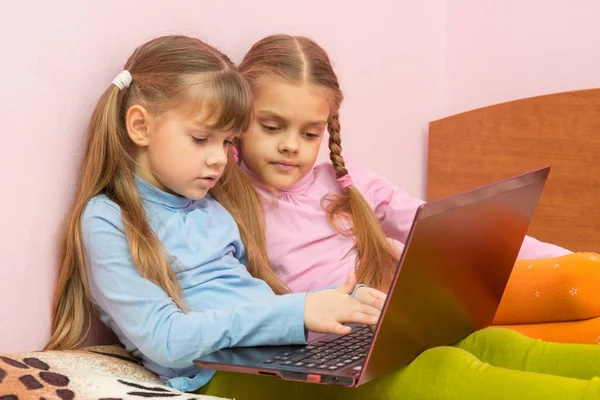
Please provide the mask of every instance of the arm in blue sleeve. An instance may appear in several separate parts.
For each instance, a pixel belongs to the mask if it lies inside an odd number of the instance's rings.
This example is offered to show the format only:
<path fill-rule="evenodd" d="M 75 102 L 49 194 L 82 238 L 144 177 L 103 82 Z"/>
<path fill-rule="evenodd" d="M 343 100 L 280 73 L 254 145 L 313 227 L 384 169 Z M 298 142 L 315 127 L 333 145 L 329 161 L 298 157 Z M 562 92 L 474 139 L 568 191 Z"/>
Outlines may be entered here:
<path fill-rule="evenodd" d="M 127 240 L 120 221 L 120 213 L 112 204 L 103 203 L 94 205 L 105 208 L 102 213 L 87 210 L 82 221 L 82 231 L 87 260 L 88 273 L 93 300 L 114 322 L 126 337 L 147 357 L 162 366 L 170 368 L 183 368 L 192 366 L 194 359 L 222 348 L 240 346 L 295 344 L 305 343 L 304 316 L 305 293 L 282 295 L 258 302 L 242 302 L 223 309 L 209 309 L 198 311 L 182 312 L 160 287 L 141 276 L 134 265 L 130 256 Z M 107 216 L 106 207 L 113 207 L 112 212 Z"/>

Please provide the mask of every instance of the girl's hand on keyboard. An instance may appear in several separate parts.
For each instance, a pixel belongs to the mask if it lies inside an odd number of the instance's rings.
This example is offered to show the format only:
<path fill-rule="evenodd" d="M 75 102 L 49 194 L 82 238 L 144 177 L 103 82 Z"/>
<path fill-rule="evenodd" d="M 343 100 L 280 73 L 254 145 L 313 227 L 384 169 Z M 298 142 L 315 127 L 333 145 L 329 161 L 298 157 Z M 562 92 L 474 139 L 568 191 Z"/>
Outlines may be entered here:
<path fill-rule="evenodd" d="M 354 298 L 358 300 L 362 303 L 369 306 L 373 307 L 381 311 L 388 295 L 378 290 L 364 286 L 358 288 L 354 294 Z M 369 329 L 374 332 L 375 328 L 375 324 L 371 324 L 373 325 L 369 325 Z"/>
<path fill-rule="evenodd" d="M 368 304 L 364 304 L 351 296 L 356 284 L 356 276 L 352 271 L 349 275 L 348 280 L 342 285 L 335 289 L 327 289 L 307 294 L 305 302 L 304 324 L 307 330 L 319 333 L 350 334 L 351 330 L 350 326 L 344 326 L 345 323 L 351 323 L 373 325 L 377 323 L 380 314 L 380 310 Z"/>
<path fill-rule="evenodd" d="M 355 291 L 354 298 L 358 300 L 362 303 L 370 306 L 376 308 L 381 311 L 387 296 L 386 294 L 378 290 L 365 286 L 361 286 Z"/>

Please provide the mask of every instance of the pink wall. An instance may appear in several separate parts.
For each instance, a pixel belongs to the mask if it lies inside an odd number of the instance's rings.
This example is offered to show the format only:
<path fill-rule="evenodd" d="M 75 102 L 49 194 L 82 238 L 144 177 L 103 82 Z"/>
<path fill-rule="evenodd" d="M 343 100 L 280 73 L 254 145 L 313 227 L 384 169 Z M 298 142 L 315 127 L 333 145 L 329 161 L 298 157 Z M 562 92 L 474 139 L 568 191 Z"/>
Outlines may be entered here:
<path fill-rule="evenodd" d="M 507 0 L 499 1 L 447 0 L 446 68 L 443 111 L 448 115 L 501 102 L 550 93 L 589 88 L 600 87 L 600 26 L 597 19 L 600 14 L 600 2 L 596 0 Z"/>
<path fill-rule="evenodd" d="M 222 2 L 140 0 L 89 2 L 64 0 L 48 2 L 12 2 L 0 27 L 4 57 L 0 67 L 0 118 L 4 143 L 0 148 L 0 179 L 4 185 L 0 206 L 0 219 L 3 223 L 0 233 L 0 352 L 41 349 L 48 336 L 51 293 L 54 286 L 57 230 L 68 205 L 75 179 L 87 119 L 96 99 L 120 69 L 131 49 L 152 37 L 169 33 L 181 33 L 198 36 L 227 52 L 236 62 L 254 41 L 269 33 L 284 32 L 309 35 L 326 47 L 335 63 L 347 98 L 342 115 L 344 151 L 348 158 L 386 174 L 416 195 L 423 192 L 425 134 L 427 122 L 440 114 L 443 65 L 445 0 L 430 0 L 410 3 L 387 0 L 368 10 L 361 2 L 345 2 L 342 8 L 325 1 L 311 0 L 245 2 L 241 0 Z"/>

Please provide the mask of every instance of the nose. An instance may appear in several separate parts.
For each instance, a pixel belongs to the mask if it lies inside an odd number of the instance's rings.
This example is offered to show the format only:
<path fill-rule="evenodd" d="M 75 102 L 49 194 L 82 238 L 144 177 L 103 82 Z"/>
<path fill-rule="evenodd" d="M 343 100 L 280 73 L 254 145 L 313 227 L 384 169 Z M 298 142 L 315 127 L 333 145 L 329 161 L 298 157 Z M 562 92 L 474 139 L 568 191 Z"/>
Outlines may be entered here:
<path fill-rule="evenodd" d="M 281 136 L 281 139 L 279 143 L 279 147 L 278 150 L 283 153 L 297 153 L 299 148 L 299 144 L 298 135 L 294 132 L 289 132 Z"/>
<path fill-rule="evenodd" d="M 206 157 L 206 166 L 220 167 L 226 165 L 227 161 L 227 156 L 228 146 L 215 146 L 210 149 L 207 149 L 208 153 Z"/>

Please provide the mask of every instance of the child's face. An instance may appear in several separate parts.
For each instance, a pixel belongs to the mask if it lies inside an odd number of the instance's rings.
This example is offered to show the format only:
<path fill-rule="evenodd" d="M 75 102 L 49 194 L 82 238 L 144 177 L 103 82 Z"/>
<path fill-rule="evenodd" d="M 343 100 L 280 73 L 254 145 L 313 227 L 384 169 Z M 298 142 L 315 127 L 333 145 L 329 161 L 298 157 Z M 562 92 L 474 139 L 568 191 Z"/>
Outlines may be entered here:
<path fill-rule="evenodd" d="M 131 125 L 128 114 L 128 128 L 129 134 L 139 147 L 137 159 L 138 163 L 137 174 L 150 183 L 162 190 L 195 200 L 203 198 L 221 176 L 227 161 L 227 154 L 228 148 L 235 135 L 228 132 L 207 129 L 200 121 L 206 120 L 201 118 L 195 121 L 187 116 L 182 116 L 177 113 L 167 113 L 157 117 L 147 116 L 145 128 L 146 134 L 142 139 L 133 137 L 131 130 L 135 131 L 135 127 L 130 129 Z"/>
<path fill-rule="evenodd" d="M 248 167 L 268 186 L 278 190 L 287 190 L 314 167 L 330 112 L 329 93 L 324 88 L 309 84 L 291 84 L 276 78 L 262 78 L 259 83 L 254 100 L 254 120 L 249 131 L 243 135 L 242 150 L 243 158 Z"/>

